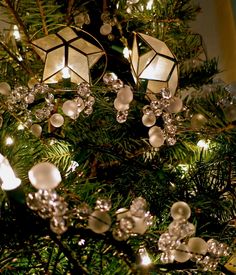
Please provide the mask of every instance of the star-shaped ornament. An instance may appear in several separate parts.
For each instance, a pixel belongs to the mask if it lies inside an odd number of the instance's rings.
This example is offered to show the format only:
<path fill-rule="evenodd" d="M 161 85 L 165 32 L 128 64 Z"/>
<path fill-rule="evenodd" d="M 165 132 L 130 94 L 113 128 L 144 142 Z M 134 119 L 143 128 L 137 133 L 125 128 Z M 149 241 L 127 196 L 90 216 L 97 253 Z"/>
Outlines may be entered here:
<path fill-rule="evenodd" d="M 98 61 L 102 63 L 101 57 L 105 56 L 105 52 L 104 50 L 98 41 L 87 33 L 79 29 L 74 30 L 70 27 L 66 27 L 55 34 L 51 34 L 45 37 L 36 40 L 32 42 L 33 47 L 40 57 L 45 63 L 43 75 L 43 83 L 56 83 L 62 79 L 70 77 L 71 82 L 77 83 L 86 82 L 92 85 L 93 81 L 90 70 Z M 89 41 L 95 42 L 96 45 L 93 44 Z M 64 74 L 66 70 L 67 75 Z"/>
<path fill-rule="evenodd" d="M 135 33 L 134 36 L 132 51 L 131 56 L 131 69 L 134 79 L 136 83 L 141 79 L 148 79 L 147 92 L 152 93 L 159 93 L 160 89 L 168 87 L 173 96 L 177 87 L 178 81 L 178 72 L 177 63 L 176 59 L 172 53 L 164 42 L 160 40 L 145 34 L 139 33 Z"/>

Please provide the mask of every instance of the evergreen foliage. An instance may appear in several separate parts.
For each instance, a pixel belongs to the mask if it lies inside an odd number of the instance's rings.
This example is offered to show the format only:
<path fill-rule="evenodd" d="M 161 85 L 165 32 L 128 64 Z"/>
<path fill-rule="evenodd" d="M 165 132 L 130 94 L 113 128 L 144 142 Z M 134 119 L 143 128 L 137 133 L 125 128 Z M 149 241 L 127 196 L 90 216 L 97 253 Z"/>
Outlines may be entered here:
<path fill-rule="evenodd" d="M 0 82 L 8 82 L 13 89 L 17 85 L 27 86 L 29 79 L 42 77 L 44 65 L 30 44 L 32 40 L 51 34 L 66 25 L 78 27 L 78 15 L 89 14 L 90 24 L 83 24 L 83 29 L 95 37 L 104 46 L 108 59 L 107 70 L 115 73 L 124 83 L 134 87 L 134 99 L 131 104 L 127 121 L 121 124 L 116 121 L 116 113 L 113 104 L 116 95 L 112 89 L 100 81 L 91 87 L 95 102 L 93 113 L 89 117 L 81 114 L 76 120 L 66 117 L 62 128 L 53 129 L 47 120 L 42 122 L 43 134 L 36 138 L 27 127 L 19 131 L 18 125 L 27 122 L 28 114 L 43 104 L 43 95 L 31 105 L 28 112 L 15 108 L 9 111 L 5 96 L 1 95 L 0 111 L 3 122 L 0 131 L 0 153 L 7 157 L 16 174 L 22 181 L 22 188 L 26 194 L 35 190 L 29 185 L 28 172 L 33 165 L 42 161 L 54 163 L 60 170 L 63 179 L 56 191 L 67 200 L 71 214 L 77 206 L 85 202 L 93 209 L 97 198 L 106 197 L 111 199 L 113 224 L 115 223 L 115 213 L 117 209 L 129 206 L 134 198 L 141 196 L 147 200 L 150 211 L 154 217 L 154 223 L 144 235 L 133 236 L 126 241 L 116 241 L 110 232 L 103 234 L 97 234 L 88 229 L 86 222 L 75 218 L 69 218 L 70 227 L 60 238 L 50 230 L 48 220 L 44 220 L 28 208 L 22 195 L 8 195 L 0 189 L 0 273 L 5 275 L 10 274 L 156 274 L 208 274 L 198 270 L 194 262 L 166 264 L 161 263 L 157 243 L 160 236 L 167 228 L 171 220 L 169 212 L 171 205 L 177 201 L 186 201 L 192 209 L 191 221 L 197 226 L 196 236 L 208 239 L 214 238 L 229 245 L 233 250 L 235 241 L 235 212 L 236 140 L 235 119 L 230 120 L 225 111 L 230 102 L 235 104 L 233 95 L 225 88 L 226 84 L 216 80 L 219 71 L 217 59 L 208 59 L 205 53 L 201 37 L 190 30 L 189 22 L 195 19 L 200 7 L 194 5 L 191 0 L 154 0 L 152 8 L 147 10 L 147 0 L 142 0 L 132 6 L 132 12 L 127 12 L 127 0 L 89 0 L 85 1 L 39 0 L 35 1 L 21 0 L 0 0 L 0 21 L 7 23 L 0 36 Z M 123 47 L 132 45 L 133 31 L 146 33 L 165 42 L 177 58 L 179 67 L 179 85 L 176 93 L 183 99 L 184 107 L 179 116 L 177 136 L 177 142 L 174 146 L 164 145 L 157 150 L 148 143 L 148 131 L 141 121 L 143 106 L 149 104 L 145 94 L 145 83 L 136 86 L 132 78 L 129 61 L 123 57 Z M 114 22 L 112 40 L 98 32 L 102 24 L 101 14 L 108 10 Z M 146 247 L 154 264 L 148 270 L 139 265 L 138 250 L 142 244 Z M 190 120 L 194 114 L 202 114 L 206 119 L 203 127 L 193 127 Z M 231 274 L 224 266 L 228 259 L 224 257 L 214 274 Z M 55 94 L 61 102 L 74 96 L 67 91 L 61 93 L 56 90 Z M 205 150 L 197 146 L 197 142 L 202 139 L 210 141 L 209 149 Z M 12 37 L 13 25 L 17 25 L 21 35 L 20 42 Z M 6 145 L 6 137 L 13 137 L 14 145 Z M 71 165 L 74 161 L 79 164 L 74 170 Z M 57 87 L 61 88 L 66 83 L 59 83 Z"/>

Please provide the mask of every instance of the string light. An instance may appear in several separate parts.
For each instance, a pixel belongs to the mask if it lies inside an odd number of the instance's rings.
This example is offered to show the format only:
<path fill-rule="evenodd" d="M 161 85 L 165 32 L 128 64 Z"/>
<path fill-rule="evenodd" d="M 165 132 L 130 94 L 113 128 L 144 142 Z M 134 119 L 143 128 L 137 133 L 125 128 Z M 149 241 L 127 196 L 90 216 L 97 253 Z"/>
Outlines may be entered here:
<path fill-rule="evenodd" d="M 5 144 L 9 146 L 13 144 L 14 142 L 14 141 L 11 137 L 7 137 L 5 141 Z"/>
<path fill-rule="evenodd" d="M 139 250 L 139 254 L 141 259 L 141 265 L 146 266 L 150 265 L 152 262 L 147 252 L 145 247 L 141 247 Z"/>
<path fill-rule="evenodd" d="M 70 71 L 68 67 L 64 67 L 62 70 L 62 78 L 66 79 L 70 78 Z"/>
<path fill-rule="evenodd" d="M 128 49 L 128 47 L 125 47 L 123 50 L 123 54 L 126 59 L 130 59 L 129 58 L 131 54 L 131 50 Z"/>
<path fill-rule="evenodd" d="M 20 123 L 17 128 L 17 130 L 24 130 L 25 129 L 24 125 Z"/>
<path fill-rule="evenodd" d="M 211 142 L 203 140 L 199 140 L 197 143 L 197 146 L 203 149 L 207 150 L 209 147 L 209 143 Z"/>
<path fill-rule="evenodd" d="M 147 10 L 151 10 L 153 5 L 153 0 L 149 0 L 146 7 Z"/>
<path fill-rule="evenodd" d="M 21 180 L 15 176 L 14 172 L 8 161 L 4 156 L 0 154 L 0 178 L 2 182 L 1 189 L 7 191 L 13 190 L 20 186 L 21 182 Z"/>
<path fill-rule="evenodd" d="M 20 39 L 20 33 L 17 25 L 14 25 L 13 30 L 13 35 L 15 39 L 19 41 Z"/>

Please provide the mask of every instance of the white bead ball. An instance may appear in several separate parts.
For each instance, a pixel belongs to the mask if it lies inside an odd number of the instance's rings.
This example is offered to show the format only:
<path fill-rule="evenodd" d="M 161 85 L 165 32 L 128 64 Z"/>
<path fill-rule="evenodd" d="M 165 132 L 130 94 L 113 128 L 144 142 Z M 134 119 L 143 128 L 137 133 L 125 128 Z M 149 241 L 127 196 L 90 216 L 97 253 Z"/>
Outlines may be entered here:
<path fill-rule="evenodd" d="M 200 129 L 206 124 L 207 120 L 202 114 L 196 114 L 192 116 L 191 121 L 191 127 L 192 129 L 196 129 L 196 130 Z"/>
<path fill-rule="evenodd" d="M 160 147 L 164 144 L 164 140 L 165 142 L 164 136 L 162 132 L 160 132 L 156 131 L 152 133 L 150 137 L 149 135 L 149 141 L 152 146 L 156 148 L 159 147 Z"/>
<path fill-rule="evenodd" d="M 98 210 L 96 210 L 89 216 L 88 223 L 88 227 L 93 231 L 96 233 L 101 234 L 109 230 L 110 227 L 112 222 L 111 219 L 111 218 L 107 212 L 103 212 Z"/>
<path fill-rule="evenodd" d="M 182 263 L 188 261 L 190 259 L 191 255 L 188 251 L 188 246 L 184 244 L 180 244 L 177 249 L 177 250 L 174 251 L 174 257 L 176 261 Z"/>
<path fill-rule="evenodd" d="M 57 167 L 51 163 L 47 162 L 41 162 L 32 167 L 28 173 L 28 176 L 31 183 L 36 189 L 46 189 L 44 190 L 52 189 L 56 188 L 61 181 L 61 176 L 59 171 Z"/>
<path fill-rule="evenodd" d="M 77 114 L 77 110 L 78 108 L 76 102 L 75 102 L 71 100 L 68 100 L 64 102 L 62 108 L 64 114 L 70 117 L 72 117 L 76 115 Z"/>
<path fill-rule="evenodd" d="M 103 24 L 100 28 L 100 33 L 105 36 L 106 35 L 110 34 L 112 32 L 112 28 L 111 24 L 107 23 Z"/>
<path fill-rule="evenodd" d="M 198 254 L 205 255 L 207 252 L 208 248 L 207 243 L 201 238 L 197 237 L 193 237 L 191 238 L 190 238 L 188 242 L 188 246 L 189 252 L 196 254 Z"/>
<path fill-rule="evenodd" d="M 180 112 L 183 106 L 183 103 L 181 99 L 177 97 L 173 97 L 172 99 L 171 97 L 170 104 L 167 108 L 167 110 L 171 113 L 176 113 Z"/>
<path fill-rule="evenodd" d="M 124 104 L 121 102 L 120 102 L 119 98 L 116 98 L 114 101 L 114 106 L 117 111 L 124 111 L 129 109 L 129 104 Z"/>
<path fill-rule="evenodd" d="M 10 94 L 11 90 L 11 89 L 10 85 L 6 82 L 1 82 L 0 85 L 0 94 L 5 95 L 6 95 L 6 96 Z"/>
<path fill-rule="evenodd" d="M 134 221 L 134 226 L 132 230 L 132 232 L 138 234 L 143 235 L 146 231 L 148 229 L 148 225 L 147 224 L 144 220 L 144 218 L 140 218 L 133 216 L 132 217 Z"/>
<path fill-rule="evenodd" d="M 232 122 L 236 120 L 236 105 L 231 105 L 227 106 L 224 110 L 225 116 L 227 120 L 227 121 Z"/>
<path fill-rule="evenodd" d="M 33 135 L 37 137 L 40 137 L 42 132 L 42 127 L 38 124 L 33 124 L 30 128 L 30 130 Z"/>
<path fill-rule="evenodd" d="M 180 201 L 175 203 L 174 203 L 171 208 L 171 215 L 174 220 L 182 219 L 186 219 L 187 220 L 191 215 L 191 210 L 188 204 L 184 202 Z"/>
<path fill-rule="evenodd" d="M 148 132 L 149 137 L 153 135 L 153 134 L 161 136 L 163 135 L 163 133 L 161 128 L 157 126 L 154 126 L 150 128 Z"/>
<path fill-rule="evenodd" d="M 156 116 L 153 114 L 144 114 L 142 117 L 142 122 L 144 126 L 149 127 L 153 126 L 156 122 Z"/>
<path fill-rule="evenodd" d="M 133 99 L 133 92 L 130 87 L 131 86 L 125 85 L 123 85 L 125 86 L 120 89 L 119 90 L 117 94 L 117 97 L 121 103 L 125 104 L 129 104 Z"/>
<path fill-rule="evenodd" d="M 61 127 L 62 126 L 64 122 L 64 117 L 60 114 L 56 113 L 54 114 L 50 117 L 50 121 L 51 125 L 57 128 L 57 127 Z"/>

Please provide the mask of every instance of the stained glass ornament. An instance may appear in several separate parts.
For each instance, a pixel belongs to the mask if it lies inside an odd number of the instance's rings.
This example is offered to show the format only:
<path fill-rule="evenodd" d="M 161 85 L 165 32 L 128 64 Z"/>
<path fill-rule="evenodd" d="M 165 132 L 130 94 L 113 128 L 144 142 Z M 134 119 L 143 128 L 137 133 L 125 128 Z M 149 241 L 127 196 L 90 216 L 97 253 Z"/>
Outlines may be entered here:
<path fill-rule="evenodd" d="M 136 83 L 141 79 L 145 79 L 149 81 L 148 82 L 147 89 L 148 93 L 158 93 L 163 88 L 169 88 L 172 95 L 174 95 L 178 82 L 178 74 L 177 61 L 174 55 L 163 41 L 142 33 L 135 33 L 134 36 L 132 51 L 131 56 L 131 69 L 133 77 Z"/>
<path fill-rule="evenodd" d="M 94 82 L 91 74 L 91 70 L 97 62 L 102 62 L 101 57 L 106 56 L 102 46 L 95 38 L 84 31 L 78 28 L 65 27 L 56 33 L 38 39 L 32 42 L 33 47 L 40 57 L 45 63 L 43 75 L 43 83 L 56 83 L 62 79 L 62 70 L 66 67 L 68 68 L 71 82 L 78 83 L 85 82 L 90 83 Z M 104 71 L 106 66 L 106 60 L 103 65 Z M 101 76 L 103 74 L 102 70 Z"/>

